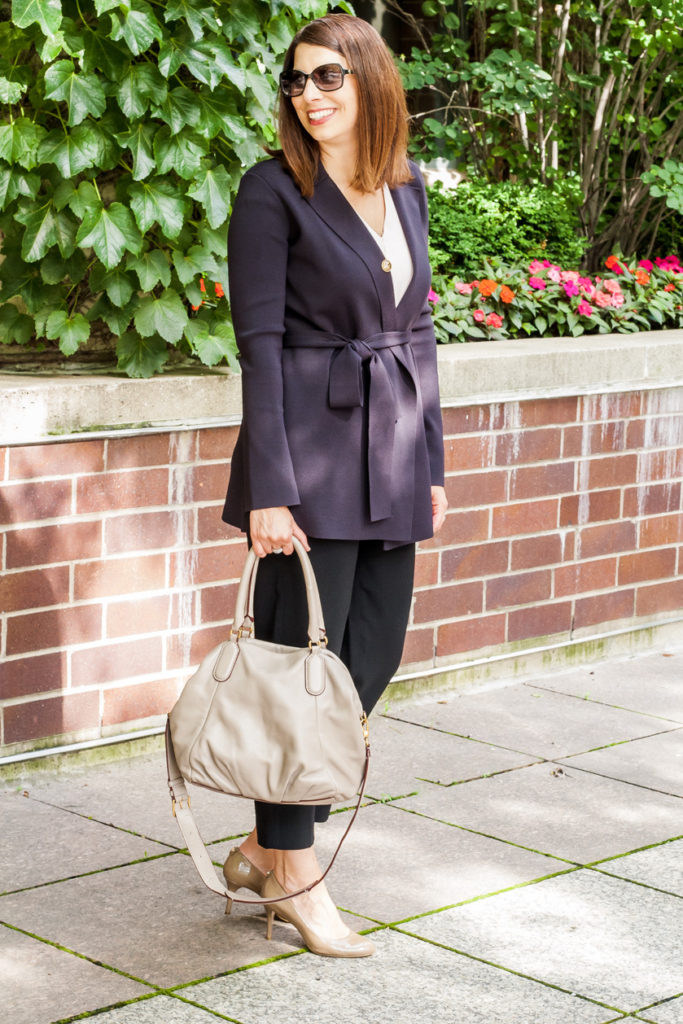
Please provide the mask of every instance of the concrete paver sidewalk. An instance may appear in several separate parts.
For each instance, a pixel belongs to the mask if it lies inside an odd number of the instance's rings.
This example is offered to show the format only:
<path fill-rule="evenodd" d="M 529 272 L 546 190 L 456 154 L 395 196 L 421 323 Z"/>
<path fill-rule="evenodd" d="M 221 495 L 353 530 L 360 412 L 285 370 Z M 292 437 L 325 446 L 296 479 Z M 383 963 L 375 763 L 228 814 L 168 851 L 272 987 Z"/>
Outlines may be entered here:
<path fill-rule="evenodd" d="M 3 853 L 0 862 L 0 1018 L 3 1024 L 52 1024 L 91 1015 L 96 1024 L 204 1024 L 224 1020 L 248 1024 L 380 1024 L 385 1021 L 415 1024 L 602 1024 L 623 1019 L 662 1024 L 683 1024 L 683 650 L 600 663 L 493 690 L 385 708 L 371 720 L 373 759 L 366 802 L 331 876 L 330 889 L 352 928 L 372 932 L 378 954 L 363 961 L 327 960 L 302 951 L 297 931 L 277 921 L 271 943 L 265 940 L 265 914 L 237 905 L 227 918 L 220 900 L 202 886 L 171 816 L 161 752 L 97 766 L 70 767 L 58 774 L 35 770 L 0 790 Z M 200 828 L 217 866 L 252 822 L 248 802 L 197 791 L 193 800 Z M 321 854 L 331 853 L 350 813 L 341 809 L 318 831 Z"/>

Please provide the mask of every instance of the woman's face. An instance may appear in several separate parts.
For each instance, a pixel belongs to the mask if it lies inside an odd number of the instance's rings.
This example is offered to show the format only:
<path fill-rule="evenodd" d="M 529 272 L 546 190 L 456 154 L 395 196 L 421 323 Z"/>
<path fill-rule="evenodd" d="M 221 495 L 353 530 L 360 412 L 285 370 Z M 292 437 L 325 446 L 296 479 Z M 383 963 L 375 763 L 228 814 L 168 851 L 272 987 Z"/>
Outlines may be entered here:
<path fill-rule="evenodd" d="M 357 138 L 358 104 L 357 84 L 353 75 L 345 75 L 341 89 L 329 92 L 319 90 L 309 78 L 302 94 L 290 100 L 301 123 L 310 136 L 325 148 L 327 143 L 335 146 L 347 144 L 355 146 Z M 347 60 L 338 52 L 321 46 L 301 43 L 295 48 L 293 70 L 308 74 L 323 64 L 335 63 L 350 70 Z"/>

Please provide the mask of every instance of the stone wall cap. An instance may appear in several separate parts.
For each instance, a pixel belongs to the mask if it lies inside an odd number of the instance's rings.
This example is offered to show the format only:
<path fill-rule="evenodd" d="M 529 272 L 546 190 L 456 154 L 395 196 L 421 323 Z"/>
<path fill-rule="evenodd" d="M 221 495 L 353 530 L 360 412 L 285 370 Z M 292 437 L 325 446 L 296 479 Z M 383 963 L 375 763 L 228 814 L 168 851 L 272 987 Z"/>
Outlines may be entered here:
<path fill-rule="evenodd" d="M 170 373 L 146 380 L 89 374 L 47 376 L 0 372 L 0 445 L 15 445 L 89 437 L 134 434 L 239 424 L 241 417 L 241 388 L 239 375 L 226 370 Z M 683 329 L 623 334 L 439 345 L 438 354 L 442 406 L 450 407 L 576 395 L 597 394 L 683 386 Z"/>

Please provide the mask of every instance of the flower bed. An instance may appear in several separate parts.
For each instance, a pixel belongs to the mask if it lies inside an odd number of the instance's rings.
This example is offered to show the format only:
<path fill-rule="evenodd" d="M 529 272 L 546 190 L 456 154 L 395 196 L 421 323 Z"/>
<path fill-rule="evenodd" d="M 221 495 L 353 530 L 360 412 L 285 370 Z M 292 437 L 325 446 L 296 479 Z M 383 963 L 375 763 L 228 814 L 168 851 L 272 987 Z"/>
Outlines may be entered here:
<path fill-rule="evenodd" d="M 548 260 L 532 260 L 529 264 L 507 265 L 485 262 L 484 276 L 471 282 L 442 277 L 435 281 L 435 289 L 430 293 L 437 337 L 440 343 L 479 340 L 494 340 L 524 337 L 575 337 L 585 334 L 628 333 L 683 326 L 683 268 L 677 256 L 657 257 L 654 262 L 643 259 L 634 265 L 615 254 L 606 260 L 606 274 L 588 277 L 575 270 L 566 270 Z"/>

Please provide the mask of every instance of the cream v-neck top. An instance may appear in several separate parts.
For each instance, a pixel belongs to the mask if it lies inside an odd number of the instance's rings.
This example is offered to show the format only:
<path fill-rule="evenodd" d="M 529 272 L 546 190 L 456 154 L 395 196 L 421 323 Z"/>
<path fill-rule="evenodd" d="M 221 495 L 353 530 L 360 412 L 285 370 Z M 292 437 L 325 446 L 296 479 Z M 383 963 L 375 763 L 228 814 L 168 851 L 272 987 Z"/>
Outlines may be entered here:
<path fill-rule="evenodd" d="M 385 209 L 384 233 L 380 235 L 361 217 L 362 222 L 374 239 L 385 257 L 385 261 L 389 261 L 394 293 L 395 304 L 398 305 L 406 291 L 413 277 L 413 265 L 411 255 L 399 217 L 389 188 L 385 183 L 383 190 Z"/>

